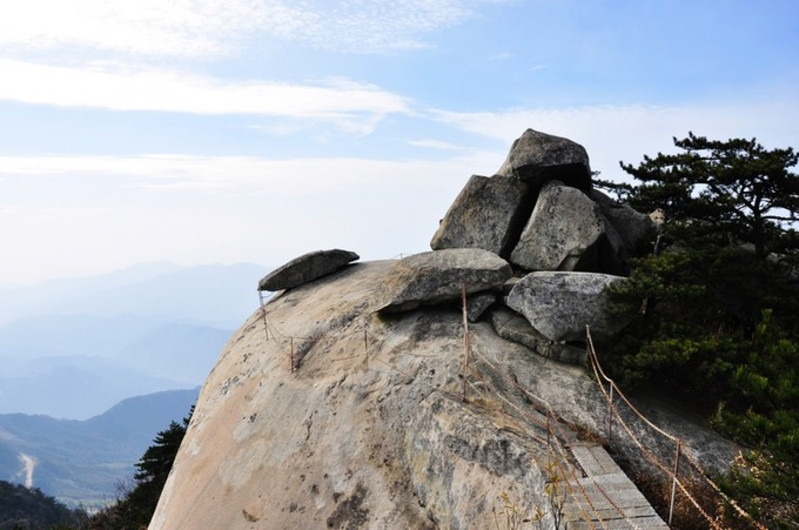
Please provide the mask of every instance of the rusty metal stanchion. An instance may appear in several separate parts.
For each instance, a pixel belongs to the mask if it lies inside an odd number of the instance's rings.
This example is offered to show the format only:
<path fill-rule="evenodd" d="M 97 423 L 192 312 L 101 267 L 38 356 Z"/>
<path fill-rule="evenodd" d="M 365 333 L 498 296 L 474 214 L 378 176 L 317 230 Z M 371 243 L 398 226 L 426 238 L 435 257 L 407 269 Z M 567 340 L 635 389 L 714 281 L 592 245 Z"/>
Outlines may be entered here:
<path fill-rule="evenodd" d="M 670 505 L 669 515 L 668 522 L 668 526 L 672 526 L 672 520 L 674 508 L 676 494 L 677 482 L 677 476 L 679 467 L 681 452 L 681 442 L 678 438 L 676 446 L 676 454 L 672 482 Z"/>
<path fill-rule="evenodd" d="M 607 433 L 607 438 L 609 444 L 612 439 L 612 427 L 613 413 L 614 385 L 611 381 L 608 402 L 608 410 Z"/>
<path fill-rule="evenodd" d="M 368 337 L 366 329 L 363 330 L 364 346 L 365 368 L 368 369 L 369 362 L 368 345 Z"/>
<path fill-rule="evenodd" d="M 462 306 L 464 337 L 464 351 L 462 371 L 462 402 L 466 402 L 467 374 L 467 369 L 469 361 L 469 350 L 470 348 L 467 311 L 466 296 L 466 290 L 465 283 L 461 281 Z"/>
<path fill-rule="evenodd" d="M 294 338 L 290 336 L 290 371 L 292 374 L 295 370 L 294 357 Z"/>
<path fill-rule="evenodd" d="M 258 290 L 261 311 L 264 327 L 265 338 L 268 342 L 269 338 L 268 323 L 267 318 L 264 299 L 263 295 L 263 291 Z"/>

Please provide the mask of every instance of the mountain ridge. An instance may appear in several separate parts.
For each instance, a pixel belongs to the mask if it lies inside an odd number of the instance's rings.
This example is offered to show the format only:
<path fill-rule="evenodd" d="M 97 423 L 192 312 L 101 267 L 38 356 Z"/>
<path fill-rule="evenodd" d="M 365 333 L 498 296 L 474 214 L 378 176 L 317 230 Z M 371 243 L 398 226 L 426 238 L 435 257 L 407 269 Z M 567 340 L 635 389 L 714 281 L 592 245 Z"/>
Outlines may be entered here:
<path fill-rule="evenodd" d="M 0 480 L 36 487 L 73 507 L 81 504 L 96 506 L 112 500 L 118 486 L 131 478 L 136 463 L 158 431 L 166 429 L 171 421 L 179 422 L 189 414 L 199 392 L 199 387 L 189 389 L 164 391 L 123 399 L 102 413 L 85 420 L 59 419 L 40 414 L 0 414 Z M 30 483 L 26 484 L 22 454 L 34 464 Z"/>

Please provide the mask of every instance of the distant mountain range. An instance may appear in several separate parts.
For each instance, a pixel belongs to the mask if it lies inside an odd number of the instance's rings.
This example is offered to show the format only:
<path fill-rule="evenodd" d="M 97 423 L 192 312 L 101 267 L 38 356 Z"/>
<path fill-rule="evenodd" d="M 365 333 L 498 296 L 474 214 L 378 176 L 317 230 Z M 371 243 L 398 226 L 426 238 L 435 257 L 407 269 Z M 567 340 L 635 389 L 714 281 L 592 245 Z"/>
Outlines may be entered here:
<path fill-rule="evenodd" d="M 140 265 L 99 277 L 55 280 L 32 286 L 0 289 L 0 413 L 43 414 L 58 418 L 85 419 L 98 414 L 124 398 L 166 390 L 194 387 L 201 384 L 233 331 L 258 307 L 257 283 L 268 269 L 254 264 L 217 265 L 183 267 L 162 263 Z"/>
<path fill-rule="evenodd" d="M 114 500 L 119 486 L 129 482 L 135 470 L 133 465 L 137 462 L 158 432 L 167 429 L 171 421 L 179 422 L 187 416 L 199 393 L 199 388 L 167 391 L 123 400 L 102 414 L 83 421 L 55 419 L 44 415 L 0 414 L 0 479 L 38 488 L 68 505 L 90 507 Z"/>

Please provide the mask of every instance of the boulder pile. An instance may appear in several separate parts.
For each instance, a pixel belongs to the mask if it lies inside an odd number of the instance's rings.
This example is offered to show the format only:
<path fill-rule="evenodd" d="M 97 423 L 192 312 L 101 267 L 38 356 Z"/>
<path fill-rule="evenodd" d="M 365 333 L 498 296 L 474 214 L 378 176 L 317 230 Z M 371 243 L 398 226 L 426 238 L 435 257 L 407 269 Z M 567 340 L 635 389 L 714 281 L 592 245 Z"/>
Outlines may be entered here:
<path fill-rule="evenodd" d="M 491 178 L 473 174 L 447 211 L 431 241 L 432 251 L 400 259 L 385 285 L 385 302 L 379 311 L 391 314 L 423 306 L 460 302 L 464 290 L 468 296 L 469 318 L 473 323 L 484 317 L 493 324 L 496 332 L 507 339 L 520 341 L 540 354 L 562 362 L 579 363 L 583 361 L 582 347 L 572 344 L 583 341 L 587 324 L 597 340 L 609 339 L 624 328 L 631 316 L 607 314 L 605 289 L 630 272 L 628 262 L 647 241 L 653 240 L 657 226 L 650 216 L 619 203 L 593 187 L 589 159 L 584 147 L 570 140 L 529 129 L 514 141 L 504 162 Z M 286 264 L 260 281 L 259 290 L 284 289 L 323 277 L 359 258 L 355 253 L 338 249 L 309 253 Z M 286 276 L 295 279 L 291 283 L 275 281 Z"/>

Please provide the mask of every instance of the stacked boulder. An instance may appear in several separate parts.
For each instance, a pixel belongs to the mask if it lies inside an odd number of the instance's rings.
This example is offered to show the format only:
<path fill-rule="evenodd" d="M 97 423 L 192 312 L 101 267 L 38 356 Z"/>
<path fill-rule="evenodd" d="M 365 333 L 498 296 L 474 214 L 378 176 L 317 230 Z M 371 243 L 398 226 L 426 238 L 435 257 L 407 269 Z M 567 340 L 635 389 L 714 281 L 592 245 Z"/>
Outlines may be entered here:
<path fill-rule="evenodd" d="M 629 271 L 628 261 L 656 228 L 651 218 L 615 201 L 592 187 L 589 159 L 584 147 L 570 140 L 528 129 L 514 142 L 506 159 L 495 175 L 488 177 L 475 175 L 470 178 L 442 220 L 430 243 L 433 252 L 405 258 L 415 262 L 398 265 L 407 284 L 410 269 L 429 280 L 410 282 L 431 289 L 435 296 L 415 293 L 416 306 L 426 299 L 438 303 L 447 298 L 454 300 L 461 296 L 459 281 L 429 274 L 430 264 L 448 262 L 443 256 L 458 251 L 460 271 L 467 270 L 468 256 L 473 256 L 475 269 L 482 270 L 486 263 L 492 262 L 494 284 L 466 281 L 467 274 L 462 274 L 470 299 L 469 319 L 476 320 L 486 314 L 499 335 L 531 347 L 541 354 L 560 361 L 578 363 L 584 359 L 584 349 L 574 344 L 585 339 L 585 325 L 591 326 L 592 335 L 600 340 L 609 338 L 620 331 L 630 320 L 608 313 L 605 292 L 607 287 L 621 280 Z M 409 307 L 395 288 L 395 298 L 389 299 L 384 310 L 391 311 Z M 430 277 L 440 278 L 442 285 L 431 286 Z"/>
<path fill-rule="evenodd" d="M 402 258 L 383 282 L 384 300 L 379 311 L 384 315 L 412 310 L 420 306 L 458 303 L 466 295 L 469 320 L 487 319 L 500 337 L 526 345 L 547 358 L 578 364 L 585 359 L 584 338 L 587 324 L 596 340 L 610 339 L 630 321 L 622 315 L 611 315 L 607 309 L 606 289 L 629 273 L 628 261 L 647 240 L 654 239 L 655 224 L 651 217 L 638 212 L 593 188 L 589 158 L 584 147 L 570 140 L 529 129 L 513 143 L 504 163 L 493 177 L 475 175 L 470 178 L 445 215 L 431 241 L 431 251 Z M 263 279 L 259 285 L 260 290 L 290 289 L 341 270 L 359 258 L 354 252 L 336 249 L 309 253 L 290 262 Z"/>

